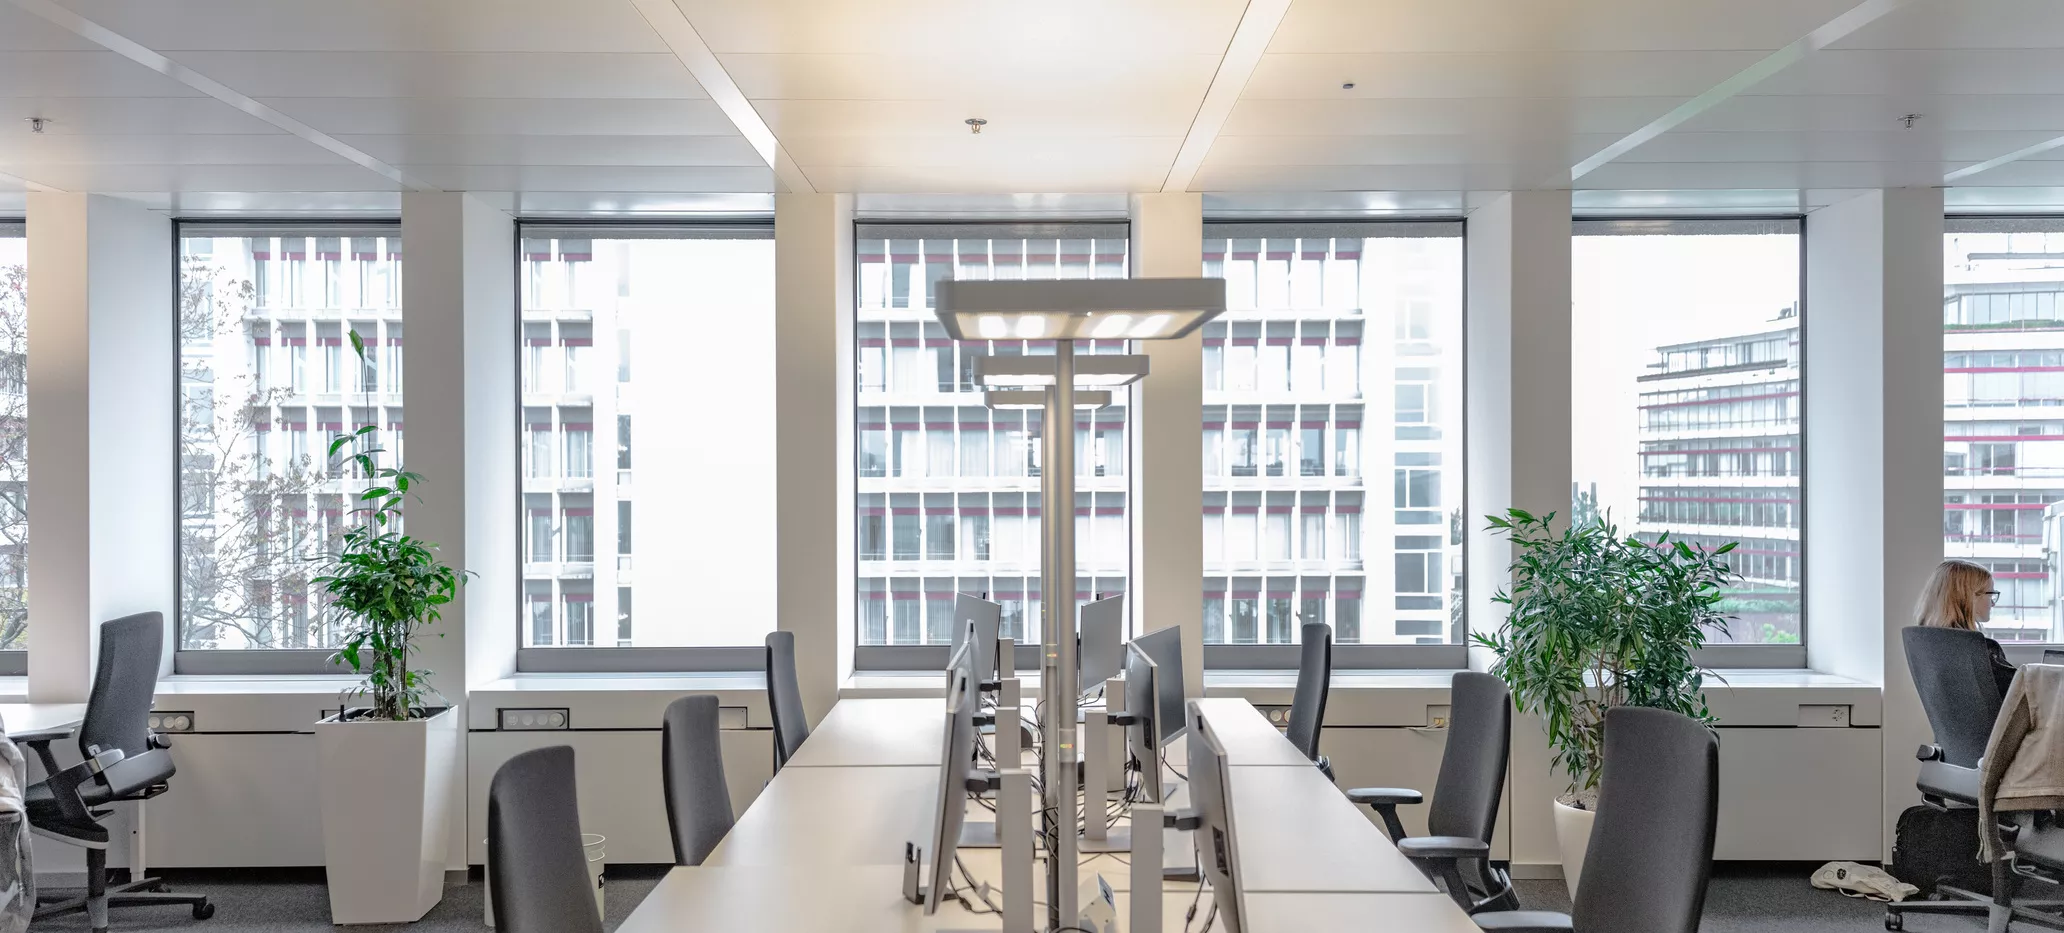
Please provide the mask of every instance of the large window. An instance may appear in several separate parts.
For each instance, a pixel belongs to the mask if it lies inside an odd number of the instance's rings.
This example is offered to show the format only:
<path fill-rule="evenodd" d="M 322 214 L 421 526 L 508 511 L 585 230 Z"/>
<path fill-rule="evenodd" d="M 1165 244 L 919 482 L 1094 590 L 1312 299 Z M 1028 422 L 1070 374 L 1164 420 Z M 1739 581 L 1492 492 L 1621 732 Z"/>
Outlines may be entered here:
<path fill-rule="evenodd" d="M 954 593 L 984 596 L 1003 604 L 1005 631 L 1022 645 L 1039 639 L 1040 589 L 1039 563 L 1041 419 L 1037 411 L 989 411 L 973 378 L 973 358 L 986 354 L 1052 354 L 1052 341 L 950 341 L 935 319 L 932 299 L 936 282 L 952 279 L 1057 279 L 1124 278 L 1127 274 L 1127 228 L 1123 223 L 1055 225 L 862 225 L 857 233 L 856 428 L 857 644 L 864 648 L 948 644 Z M 1124 393 L 1115 406 L 1076 414 L 1076 539 L 1078 600 L 1114 595 L 1126 589 L 1129 566 Z M 1127 352 L 1126 341 L 1078 341 L 1078 354 Z M 899 666 L 900 655 L 863 651 L 860 666 Z"/>
<path fill-rule="evenodd" d="M 1208 646 L 1295 644 L 1302 622 L 1328 622 L 1339 646 L 1459 646 L 1466 636 L 1462 607 L 1463 476 L 1462 386 L 1463 248 L 1460 223 L 1392 224 L 1215 224 L 1206 226 L 1202 274 L 1227 280 L 1228 313 L 1203 334 L 1203 631 Z M 1459 664 L 1459 647 L 1445 662 L 1410 652 L 1348 652 L 1358 663 Z M 1268 653 L 1217 651 L 1216 657 L 1251 657 L 1264 664 Z"/>
<path fill-rule="evenodd" d="M 1623 530 L 1653 541 L 1662 536 L 1708 548 L 1739 542 L 1728 561 L 1742 576 L 1721 607 L 1733 620 L 1714 642 L 1799 645 L 1802 639 L 1801 228 L 1798 220 L 1716 220 L 1708 221 L 1578 221 L 1573 246 L 1573 412 L 1573 520 L 1609 518 Z"/>
<path fill-rule="evenodd" d="M 28 552 L 27 365 L 26 242 L 21 224 L 0 223 L 0 673 L 25 673 L 21 652 L 25 649 L 28 619 Z"/>
<path fill-rule="evenodd" d="M 180 227 L 178 289 L 179 383 L 179 648 L 187 652 L 221 649 L 303 649 L 319 655 L 334 647 L 342 627 L 309 581 L 349 520 L 352 482 L 333 468 L 326 454 L 330 436 L 372 424 L 381 429 L 384 447 L 398 460 L 405 452 L 399 363 L 404 343 L 399 228 L 390 224 L 280 228 L 186 225 Z M 363 364 L 351 348 L 354 332 L 366 347 Z"/>
<path fill-rule="evenodd" d="M 521 478 L 522 584 L 519 666 L 527 670 L 760 666 L 758 646 L 775 626 L 774 244 L 769 226 L 611 227 L 526 225 L 520 229 L 519 448 L 511 462 Z M 639 649 L 624 652 L 563 649 Z"/>
<path fill-rule="evenodd" d="M 2009 642 L 2064 643 L 2064 606 L 2060 606 L 2060 549 L 2064 543 L 2064 419 L 2064 218 L 1999 219 L 1950 218 L 1946 225 L 1943 311 L 1944 335 L 1944 535 L 1946 556 L 1975 561 L 1991 571 L 2001 594 L 1986 629 L 1994 638 Z"/>

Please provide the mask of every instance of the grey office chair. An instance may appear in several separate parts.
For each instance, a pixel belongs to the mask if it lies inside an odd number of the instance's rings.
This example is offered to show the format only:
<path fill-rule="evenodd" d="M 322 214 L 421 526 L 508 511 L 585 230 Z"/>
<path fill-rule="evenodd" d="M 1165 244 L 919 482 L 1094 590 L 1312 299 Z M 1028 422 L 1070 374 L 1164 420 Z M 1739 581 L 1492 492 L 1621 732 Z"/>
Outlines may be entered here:
<path fill-rule="evenodd" d="M 31 827 L 37 834 L 86 849 L 86 889 L 82 896 L 45 902 L 36 910 L 35 919 L 84 910 L 95 933 L 107 930 L 110 907 L 182 905 L 190 908 L 194 919 L 208 919 L 216 910 L 205 895 L 170 893 L 160 879 L 145 878 L 109 889 L 106 851 L 111 837 L 103 823 L 117 802 L 142 802 L 165 793 L 177 768 L 163 737 L 150 733 L 148 719 L 163 654 L 164 622 L 160 612 L 145 612 L 103 623 L 96 670 L 83 723 L 76 733 L 83 762 L 68 769 L 59 768 L 50 745 L 71 734 L 68 730 L 15 737 L 35 751 L 48 778 L 30 787 L 24 799 Z"/>
<path fill-rule="evenodd" d="M 567 746 L 552 746 L 515 755 L 501 766 L 490 783 L 488 807 L 488 869 L 493 913 L 500 933 L 602 933 L 604 929 L 588 879 L 577 805 L 574 750 Z"/>
<path fill-rule="evenodd" d="M 1329 761 L 1319 750 L 1319 739 L 1329 692 L 1332 661 L 1332 636 L 1330 627 L 1321 621 L 1302 624 L 1300 663 L 1286 735 L 1291 744 L 1311 760 L 1329 780 L 1335 779 Z"/>
<path fill-rule="evenodd" d="M 792 632 L 776 631 L 766 637 L 766 678 L 770 711 L 774 726 L 776 773 L 794 755 L 809 735 L 808 720 L 802 704 L 796 665 L 794 636 Z"/>
<path fill-rule="evenodd" d="M 718 720 L 719 702 L 713 694 L 681 697 L 671 703 L 664 714 L 662 740 L 663 789 L 677 866 L 699 866 L 733 826 L 734 816 L 725 778 Z"/>
<path fill-rule="evenodd" d="M 1428 835 L 1408 838 L 1397 815 L 1397 806 L 1422 803 L 1422 795 L 1416 790 L 1394 788 L 1361 788 L 1348 791 L 1349 800 L 1374 808 L 1399 850 L 1430 875 L 1439 877 L 1453 898 L 1467 910 L 1511 910 L 1519 907 L 1508 873 L 1491 862 L 1490 847 L 1507 772 L 1512 708 L 1509 689 L 1500 679 L 1487 673 L 1460 671 L 1452 677 L 1447 741 L 1428 814 Z M 1465 878 L 1461 868 L 1466 862 L 1474 879 Z"/>
<path fill-rule="evenodd" d="M 1711 869 L 1717 824 L 1718 782 L 1718 741 L 1711 730 L 1694 719 L 1666 710 L 1616 706 L 1606 711 L 1600 801 L 1571 915 L 1540 911 L 1504 911 L 1476 913 L 1473 918 L 1481 929 L 1501 933 L 1697 933 Z"/>

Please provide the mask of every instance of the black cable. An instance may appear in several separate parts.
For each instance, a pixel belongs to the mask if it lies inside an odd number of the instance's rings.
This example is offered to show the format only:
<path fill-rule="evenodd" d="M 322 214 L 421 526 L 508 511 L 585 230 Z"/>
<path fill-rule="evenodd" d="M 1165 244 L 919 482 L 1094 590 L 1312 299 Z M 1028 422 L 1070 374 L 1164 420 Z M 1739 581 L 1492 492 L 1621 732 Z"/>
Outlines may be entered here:
<path fill-rule="evenodd" d="M 971 872 L 957 853 L 954 860 L 967 886 L 966 890 L 973 892 L 988 910 L 978 910 L 956 891 L 955 894 L 965 908 L 974 913 L 1001 913 L 1000 909 L 987 896 L 973 878 Z"/>

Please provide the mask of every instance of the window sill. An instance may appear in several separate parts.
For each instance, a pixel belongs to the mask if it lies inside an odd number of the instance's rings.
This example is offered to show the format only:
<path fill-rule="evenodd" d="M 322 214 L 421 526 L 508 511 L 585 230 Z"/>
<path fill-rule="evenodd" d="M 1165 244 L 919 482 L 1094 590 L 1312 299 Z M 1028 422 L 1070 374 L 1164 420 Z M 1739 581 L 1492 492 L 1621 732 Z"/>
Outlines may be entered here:
<path fill-rule="evenodd" d="M 469 692 L 467 729 L 476 732 L 497 731 L 500 709 L 566 709 L 572 730 L 659 730 L 666 706 L 685 694 L 716 694 L 721 706 L 744 708 L 748 728 L 770 728 L 764 675 L 759 672 L 716 671 L 655 674 L 567 673 L 523 673 L 482 684 Z"/>

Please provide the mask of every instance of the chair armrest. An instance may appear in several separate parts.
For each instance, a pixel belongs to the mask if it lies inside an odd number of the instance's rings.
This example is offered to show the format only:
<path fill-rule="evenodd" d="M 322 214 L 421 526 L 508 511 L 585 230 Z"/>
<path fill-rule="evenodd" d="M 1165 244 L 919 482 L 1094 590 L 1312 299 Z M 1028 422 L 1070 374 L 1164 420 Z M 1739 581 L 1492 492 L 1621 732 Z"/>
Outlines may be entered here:
<path fill-rule="evenodd" d="M 1474 914 L 1470 917 L 1485 933 L 1569 933 L 1573 929 L 1570 917 L 1564 914 L 1545 911 L 1494 911 Z"/>
<path fill-rule="evenodd" d="M 69 822 L 93 822 L 91 808 L 86 805 L 78 789 L 90 781 L 106 784 L 103 772 L 126 758 L 124 750 L 118 748 L 97 752 L 79 763 L 51 774 L 46 782 L 51 791 L 53 800 L 60 812 Z"/>
<path fill-rule="evenodd" d="M 1977 807 L 1980 791 L 1980 773 L 1977 769 L 1958 766 L 1936 761 L 1921 762 L 1916 784 L 1924 798 L 1930 798 L 1967 807 Z"/>
<path fill-rule="evenodd" d="M 1397 788 L 1357 788 L 1348 790 L 1346 794 L 1350 802 L 1358 805 L 1379 806 L 1414 805 L 1423 803 L 1423 795 L 1417 790 Z"/>
<path fill-rule="evenodd" d="M 10 738 L 18 744 L 28 746 L 36 755 L 46 775 L 55 775 L 61 770 L 57 765 L 51 746 L 54 742 L 71 737 L 74 733 L 71 728 L 60 728 L 11 735 Z"/>
<path fill-rule="evenodd" d="M 1396 842 L 1397 850 L 1408 858 L 1419 859 L 1487 859 L 1490 854 L 1489 844 L 1477 839 L 1457 836 L 1423 836 L 1405 838 Z"/>

